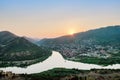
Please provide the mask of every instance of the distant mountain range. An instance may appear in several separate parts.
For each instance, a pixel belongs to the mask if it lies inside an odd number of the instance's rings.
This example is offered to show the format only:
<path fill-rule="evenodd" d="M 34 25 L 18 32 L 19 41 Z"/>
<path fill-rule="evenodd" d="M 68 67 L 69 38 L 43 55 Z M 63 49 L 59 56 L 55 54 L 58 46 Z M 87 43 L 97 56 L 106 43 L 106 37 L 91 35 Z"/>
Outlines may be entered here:
<path fill-rule="evenodd" d="M 85 32 L 77 33 L 73 35 L 68 35 L 60 37 L 55 38 L 43 39 L 37 42 L 38 45 L 44 47 L 54 50 L 59 51 L 63 56 L 65 58 L 70 60 L 83 62 L 90 63 L 101 64 L 105 65 L 112 64 L 120 63 L 120 27 L 119 25 L 117 26 L 110 26 L 102 28 L 91 30 Z"/>
<path fill-rule="evenodd" d="M 31 42 L 35 44 L 40 40 L 42 39 L 38 38 L 32 38 L 24 36 L 23 35 L 24 38 Z"/>
<path fill-rule="evenodd" d="M 21 61 L 21 63 L 18 64 L 21 65 L 22 65 L 22 60 L 23 61 L 29 64 L 33 63 L 37 61 L 38 63 L 38 61 L 42 61 L 49 57 L 50 56 L 52 52 L 50 50 L 46 49 L 45 49 L 34 44 L 23 37 L 21 37 L 17 36 L 10 32 L 6 31 L 2 31 L 1 33 L 0 31 L 0 60 L 1 64 L 0 66 L 3 65 L 4 65 L 6 64 L 2 64 L 2 62 L 4 63 L 5 61 L 7 66 L 8 61 L 10 64 L 10 61 L 15 64 L 14 61 Z"/>

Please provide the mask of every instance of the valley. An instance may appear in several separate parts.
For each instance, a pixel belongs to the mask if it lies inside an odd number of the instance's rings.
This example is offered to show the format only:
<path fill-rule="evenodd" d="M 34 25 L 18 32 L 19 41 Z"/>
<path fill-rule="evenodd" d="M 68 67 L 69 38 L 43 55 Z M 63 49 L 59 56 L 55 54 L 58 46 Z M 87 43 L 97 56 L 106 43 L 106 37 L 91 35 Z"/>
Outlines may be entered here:
<path fill-rule="evenodd" d="M 120 0 L 0 0 L 0 80 L 120 80 Z"/>
<path fill-rule="evenodd" d="M 119 68 L 120 60 L 120 36 L 119 38 L 120 32 L 120 26 L 108 26 L 108 27 L 91 30 L 85 32 L 73 34 L 72 36 L 70 35 L 54 38 L 43 39 L 39 41 L 33 42 L 30 39 L 30 42 L 28 37 L 27 39 L 24 37 L 20 37 L 8 31 L 4 31 L 0 32 L 0 71 L 0 79 L 3 80 L 49 80 L 99 80 L 119 80 L 120 78 L 119 72 L 120 72 Z M 57 64 L 56 61 L 60 61 Z"/>
<path fill-rule="evenodd" d="M 85 32 L 73 34 L 72 36 L 70 35 L 59 37 L 51 39 L 46 39 L 40 40 L 37 44 L 40 46 L 45 47 L 50 49 L 55 50 L 61 53 L 65 59 L 81 62 L 96 64 L 103 65 L 108 65 L 120 63 L 120 32 L 120 26 L 108 26 L 108 27 L 96 29 L 94 30 L 90 30 Z"/>

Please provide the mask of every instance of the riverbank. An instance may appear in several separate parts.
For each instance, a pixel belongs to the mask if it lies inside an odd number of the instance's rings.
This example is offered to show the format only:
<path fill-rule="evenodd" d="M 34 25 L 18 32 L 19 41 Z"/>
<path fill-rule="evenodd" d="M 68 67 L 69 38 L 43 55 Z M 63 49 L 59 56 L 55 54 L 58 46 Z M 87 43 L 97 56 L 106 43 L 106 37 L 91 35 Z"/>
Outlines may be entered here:
<path fill-rule="evenodd" d="M 81 57 L 77 58 L 64 58 L 71 61 L 72 61 L 85 63 L 90 64 L 94 64 L 104 66 L 112 65 L 116 64 L 120 64 L 120 58 L 119 57 L 115 58 L 117 57 L 106 58 L 102 58 L 88 57 Z"/>
<path fill-rule="evenodd" d="M 0 61 L 0 67 L 14 67 L 12 66 L 21 67 L 26 67 L 31 65 L 34 64 L 41 62 L 42 62 L 52 55 L 52 52 L 49 52 L 48 54 L 42 57 L 36 59 L 30 60 L 16 61 Z"/>
<path fill-rule="evenodd" d="M 55 68 L 53 69 L 39 73 L 35 74 L 15 74 L 11 72 L 6 72 L 0 71 L 0 80 L 120 80 L 120 69 L 97 69 L 85 70 L 71 69 L 59 68 Z"/>

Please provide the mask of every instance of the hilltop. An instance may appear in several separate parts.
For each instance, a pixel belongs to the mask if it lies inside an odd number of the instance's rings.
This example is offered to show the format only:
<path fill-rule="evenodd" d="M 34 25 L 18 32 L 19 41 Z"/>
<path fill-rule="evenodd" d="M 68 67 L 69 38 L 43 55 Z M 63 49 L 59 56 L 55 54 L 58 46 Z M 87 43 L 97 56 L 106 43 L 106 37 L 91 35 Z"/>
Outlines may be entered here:
<path fill-rule="evenodd" d="M 32 64 L 36 62 L 42 61 L 49 57 L 50 56 L 52 52 L 50 50 L 46 49 L 45 49 L 34 44 L 23 37 L 21 37 L 17 36 L 10 32 L 6 31 L 2 31 L 1 33 L 0 31 L 0 66 L 6 66 L 10 65 L 11 66 L 16 65 L 18 66 Z"/>

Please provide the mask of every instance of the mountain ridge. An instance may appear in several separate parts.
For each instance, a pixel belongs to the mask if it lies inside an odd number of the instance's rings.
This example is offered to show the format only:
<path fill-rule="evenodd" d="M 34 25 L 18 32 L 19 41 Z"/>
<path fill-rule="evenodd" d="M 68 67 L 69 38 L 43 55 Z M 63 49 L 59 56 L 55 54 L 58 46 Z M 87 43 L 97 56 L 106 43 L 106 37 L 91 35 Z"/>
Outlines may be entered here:
<path fill-rule="evenodd" d="M 11 40 L 17 37 L 16 35 L 8 31 L 1 31 L 0 34 L 0 44 L 3 45 L 4 45 Z"/>
<path fill-rule="evenodd" d="M 53 50 L 55 50 L 59 52 L 63 55 L 64 58 L 75 61 L 78 61 L 92 63 L 101 64 L 102 62 L 106 64 L 111 64 L 120 63 L 120 53 L 119 55 L 120 51 L 120 26 L 118 25 L 116 26 L 110 26 L 102 28 L 97 29 L 89 30 L 88 31 L 74 34 L 71 36 L 67 35 L 69 36 L 64 36 L 52 39 L 45 39 L 38 42 L 39 44 L 40 42 L 39 46 L 41 46 L 52 49 Z M 106 61 L 102 61 L 105 59 L 112 59 L 108 62 Z M 115 59 L 115 60 L 113 59 L 114 57 Z M 112 60 L 114 61 L 111 61 Z"/>
<path fill-rule="evenodd" d="M 44 60 L 49 57 L 52 53 L 50 50 L 40 47 L 35 44 L 34 44 L 23 37 L 21 37 L 17 36 L 10 32 L 6 31 L 2 31 L 1 33 L 0 31 L 0 42 L 1 40 L 0 47 L 0 66 L 8 65 L 12 66 L 11 65 L 19 66 L 24 65 L 28 66 L 26 65 L 30 64 L 28 65 L 35 63 L 35 62 L 39 62 Z M 20 61 L 18 62 L 16 64 L 16 61 Z M 25 61 L 26 61 L 26 63 L 22 63 Z M 3 41 L 5 42 L 2 42 Z"/>

